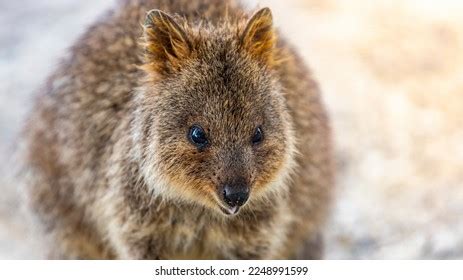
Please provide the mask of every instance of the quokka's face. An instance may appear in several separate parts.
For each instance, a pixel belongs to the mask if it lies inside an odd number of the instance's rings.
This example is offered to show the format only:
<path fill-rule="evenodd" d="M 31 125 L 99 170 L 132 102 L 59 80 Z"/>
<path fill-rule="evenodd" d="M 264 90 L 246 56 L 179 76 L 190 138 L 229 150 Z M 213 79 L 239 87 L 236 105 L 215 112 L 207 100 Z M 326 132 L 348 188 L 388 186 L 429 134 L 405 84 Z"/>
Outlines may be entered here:
<path fill-rule="evenodd" d="M 281 191 L 279 183 L 287 174 L 291 166 L 294 141 L 287 112 L 278 79 L 264 59 L 270 59 L 252 53 L 253 48 L 244 46 L 243 38 L 226 30 L 220 31 L 203 31 L 204 37 L 188 33 L 165 14 L 155 10 L 151 20 L 156 26 L 150 36 L 155 36 L 159 25 L 169 23 L 168 28 L 181 28 L 177 30 L 164 32 L 175 32 L 183 42 L 173 44 L 170 37 L 163 53 L 170 48 L 171 53 L 167 58 L 168 64 L 149 63 L 151 59 L 159 59 L 158 50 L 152 50 L 157 57 L 148 57 L 148 64 L 144 66 L 148 76 L 139 99 L 142 132 L 146 147 L 145 160 L 145 174 L 159 192 L 170 197 L 196 203 L 226 215 L 234 215 L 243 207 L 268 194 Z M 182 54 L 174 51 L 182 43 L 188 48 L 188 56 L 181 58 Z M 269 16 L 269 10 L 263 10 L 254 17 Z M 259 34 L 258 40 L 263 40 L 265 34 Z"/>

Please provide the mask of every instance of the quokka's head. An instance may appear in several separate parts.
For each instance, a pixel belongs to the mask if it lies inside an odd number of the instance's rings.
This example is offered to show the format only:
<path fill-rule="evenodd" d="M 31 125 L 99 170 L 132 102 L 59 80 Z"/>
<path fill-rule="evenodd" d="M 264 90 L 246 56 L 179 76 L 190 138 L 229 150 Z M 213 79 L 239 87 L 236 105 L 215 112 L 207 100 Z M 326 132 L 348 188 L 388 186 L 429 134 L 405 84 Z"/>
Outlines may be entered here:
<path fill-rule="evenodd" d="M 275 33 L 272 26 L 272 16 L 269 8 L 264 8 L 249 19 L 233 22 L 225 19 L 213 25 L 206 23 L 189 23 L 183 19 L 171 16 L 158 10 L 153 10 L 148 13 L 144 28 L 143 46 L 145 55 L 143 68 L 146 77 L 138 93 L 135 127 L 142 165 L 143 175 L 154 191 L 165 197 L 192 202 L 226 215 L 236 215 L 241 207 L 251 209 L 254 202 L 264 203 L 265 198 L 280 196 L 285 190 L 282 182 L 288 175 L 293 161 L 294 141 L 289 114 L 285 106 L 282 89 L 276 69 L 278 62 L 275 46 Z"/>

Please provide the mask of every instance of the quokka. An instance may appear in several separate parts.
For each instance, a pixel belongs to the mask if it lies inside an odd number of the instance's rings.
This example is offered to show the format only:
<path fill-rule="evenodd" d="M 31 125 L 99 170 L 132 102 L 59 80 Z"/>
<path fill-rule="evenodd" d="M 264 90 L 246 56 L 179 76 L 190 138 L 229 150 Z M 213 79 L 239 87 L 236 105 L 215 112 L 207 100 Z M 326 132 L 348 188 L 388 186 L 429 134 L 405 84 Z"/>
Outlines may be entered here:
<path fill-rule="evenodd" d="M 329 213 L 334 175 L 329 122 L 317 84 L 303 61 L 274 28 L 270 9 L 264 8 L 254 13 L 245 12 L 235 1 L 210 0 L 124 0 L 88 29 L 73 46 L 54 74 L 49 78 L 38 96 L 23 133 L 23 155 L 26 178 L 27 201 L 40 232 L 48 243 L 47 258 L 109 259 L 276 259 L 321 258 L 323 250 L 323 225 Z"/>

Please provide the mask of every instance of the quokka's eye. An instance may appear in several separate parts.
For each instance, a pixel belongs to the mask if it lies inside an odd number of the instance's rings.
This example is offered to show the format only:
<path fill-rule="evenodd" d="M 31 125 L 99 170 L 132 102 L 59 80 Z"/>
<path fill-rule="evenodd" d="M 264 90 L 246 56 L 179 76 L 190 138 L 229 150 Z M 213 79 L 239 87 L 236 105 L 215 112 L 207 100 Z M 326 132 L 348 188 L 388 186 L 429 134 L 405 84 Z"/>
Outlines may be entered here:
<path fill-rule="evenodd" d="M 188 137 L 191 143 L 192 143 L 199 148 L 203 148 L 208 144 L 208 140 L 207 139 L 206 134 L 203 128 L 198 125 L 195 125 L 191 127 L 188 134 Z"/>
<path fill-rule="evenodd" d="M 254 134 L 252 138 L 252 144 L 256 145 L 262 142 L 264 138 L 263 132 L 261 127 L 260 126 L 255 129 Z"/>

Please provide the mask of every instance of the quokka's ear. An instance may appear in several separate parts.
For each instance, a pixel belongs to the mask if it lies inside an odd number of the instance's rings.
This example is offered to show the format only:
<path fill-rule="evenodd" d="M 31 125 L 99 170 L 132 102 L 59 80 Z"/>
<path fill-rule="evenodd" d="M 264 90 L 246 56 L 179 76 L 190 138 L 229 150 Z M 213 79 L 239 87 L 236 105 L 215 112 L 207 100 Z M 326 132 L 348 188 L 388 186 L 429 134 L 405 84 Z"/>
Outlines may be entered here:
<path fill-rule="evenodd" d="M 192 49 L 192 45 L 184 29 L 169 15 L 159 10 L 154 9 L 148 12 L 144 25 L 145 53 L 145 68 L 148 67 L 148 69 L 160 72 L 160 74 L 164 74 L 176 69 L 181 66 L 182 60 L 186 59 L 190 56 Z"/>
<path fill-rule="evenodd" d="M 242 45 L 250 54 L 266 63 L 272 64 L 274 57 L 274 46 L 276 39 L 276 35 L 273 26 L 273 20 L 271 10 L 268 8 L 263 8 L 254 14 L 248 22 L 241 36 Z"/>

